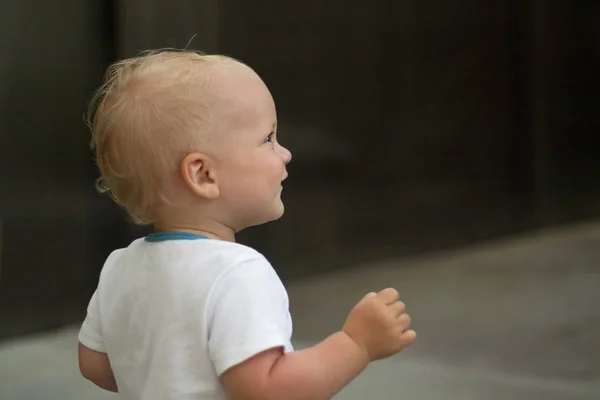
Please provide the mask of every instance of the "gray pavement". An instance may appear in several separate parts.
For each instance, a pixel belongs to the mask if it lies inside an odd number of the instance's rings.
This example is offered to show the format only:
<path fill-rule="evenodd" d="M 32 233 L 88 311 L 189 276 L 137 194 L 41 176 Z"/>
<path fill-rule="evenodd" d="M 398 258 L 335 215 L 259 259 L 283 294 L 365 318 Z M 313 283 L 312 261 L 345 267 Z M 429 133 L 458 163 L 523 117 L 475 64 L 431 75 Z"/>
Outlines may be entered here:
<path fill-rule="evenodd" d="M 600 224 L 588 224 L 487 243 L 473 247 L 416 258 L 388 260 L 322 276 L 295 281 L 288 284 L 294 321 L 296 347 L 302 348 L 318 341 L 341 326 L 350 308 L 365 292 L 391 286 L 398 288 L 411 313 L 419 338 L 415 345 L 395 357 L 372 364 L 363 374 L 336 397 L 341 400 L 386 399 L 482 399 L 491 400 L 500 399 L 525 400 L 600 399 Z M 58 400 L 77 399 L 96 400 L 118 398 L 101 391 L 78 376 L 76 358 L 76 327 L 68 327 L 61 331 L 6 343 L 0 346 L 0 400 Z"/>

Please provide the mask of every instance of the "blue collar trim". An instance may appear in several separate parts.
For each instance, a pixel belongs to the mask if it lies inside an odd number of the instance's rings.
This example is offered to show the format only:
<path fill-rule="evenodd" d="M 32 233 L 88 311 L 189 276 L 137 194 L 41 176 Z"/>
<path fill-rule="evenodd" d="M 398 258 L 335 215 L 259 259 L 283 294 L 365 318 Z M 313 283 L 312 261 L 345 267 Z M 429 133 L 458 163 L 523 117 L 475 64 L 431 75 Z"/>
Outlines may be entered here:
<path fill-rule="evenodd" d="M 179 232 L 175 231 L 173 232 L 155 232 L 150 234 L 145 237 L 145 241 L 150 242 L 160 242 L 176 240 L 188 240 L 209 239 L 207 236 L 185 232 Z"/>

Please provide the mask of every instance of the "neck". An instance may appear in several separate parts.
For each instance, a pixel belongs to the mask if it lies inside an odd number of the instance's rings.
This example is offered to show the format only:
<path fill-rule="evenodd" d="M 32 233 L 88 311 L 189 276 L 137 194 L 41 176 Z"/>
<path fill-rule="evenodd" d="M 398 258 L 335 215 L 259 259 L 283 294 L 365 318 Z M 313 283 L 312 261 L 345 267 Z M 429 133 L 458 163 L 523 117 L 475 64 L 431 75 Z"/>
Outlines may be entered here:
<path fill-rule="evenodd" d="M 201 223 L 192 224 L 188 223 L 164 223 L 158 222 L 154 224 L 155 232 L 184 232 L 202 235 L 212 239 L 235 242 L 235 231 L 229 227 L 214 221 L 204 221 Z"/>

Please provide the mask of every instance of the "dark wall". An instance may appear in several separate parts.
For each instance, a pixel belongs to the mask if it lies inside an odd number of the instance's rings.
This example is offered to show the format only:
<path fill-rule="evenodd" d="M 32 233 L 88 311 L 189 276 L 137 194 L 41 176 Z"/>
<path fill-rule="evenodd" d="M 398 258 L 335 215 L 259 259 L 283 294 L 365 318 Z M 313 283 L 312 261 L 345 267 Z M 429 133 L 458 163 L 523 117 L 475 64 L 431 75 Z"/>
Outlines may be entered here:
<path fill-rule="evenodd" d="M 88 147 L 89 136 L 82 119 L 88 100 L 108 63 L 144 49 L 175 46 L 222 52 L 239 58 L 253 66 L 270 86 L 278 105 L 282 140 L 295 154 L 283 195 L 288 211 L 282 221 L 244 232 L 239 239 L 268 254 L 285 279 L 351 265 L 360 260 L 431 250 L 598 215 L 600 162 L 597 156 L 600 34 L 600 7 L 593 2 L 499 1 L 474 2 L 418 0 L 363 3 L 308 1 L 301 2 L 218 0 L 203 2 L 150 0 L 107 2 L 66 0 L 58 3 L 1 2 L 0 27 L 3 61 L 0 65 L 0 202 L 2 279 L 0 283 L 0 337 L 43 329 L 80 318 L 106 254 L 147 230 L 126 224 L 124 216 L 109 200 L 94 193 L 95 172 Z"/>
<path fill-rule="evenodd" d="M 535 180 L 537 213 L 540 219 L 549 223 L 561 222 L 598 213 L 599 204 L 600 160 L 597 151 L 600 147 L 598 136 L 600 129 L 600 74 L 600 3 L 594 2 L 563 3 L 537 0 L 531 13 L 531 35 L 534 45 L 528 57 L 530 65 L 528 87 L 531 101 L 530 114 L 530 135 L 534 148 Z"/>
<path fill-rule="evenodd" d="M 305 273 L 308 264 L 316 271 L 355 257 L 374 257 L 440 248 L 598 214 L 598 159 L 593 156 L 597 116 L 598 77 L 591 72 L 598 67 L 598 35 L 594 33 L 599 7 L 590 3 L 498 1 L 476 3 L 427 1 L 375 2 L 354 7 L 341 2 L 307 2 L 289 9 L 272 0 L 263 0 L 245 8 L 244 17 L 231 24 L 230 29 L 245 34 L 233 36 L 227 47 L 254 66 L 271 86 L 280 109 L 282 138 L 296 152 L 285 194 L 289 211 L 280 225 L 263 228 L 274 232 L 272 238 L 255 237 L 250 233 L 243 238 L 264 247 L 294 275 Z M 289 259 L 298 260 L 299 270 L 290 267 Z M 315 224 L 305 223 L 313 215 Z"/>
<path fill-rule="evenodd" d="M 82 309 L 70 307 L 82 305 L 82 297 L 87 293 L 85 282 L 90 279 L 92 256 L 96 245 L 90 223 L 98 210 L 94 207 L 93 170 L 88 145 L 89 139 L 83 120 L 87 98 L 106 61 L 100 16 L 102 10 L 92 2 L 72 0 L 59 5 L 55 2 L 8 1 L 0 3 L 0 51 L 2 58 L 0 65 L 0 218 L 2 225 L 2 279 L 0 283 L 0 336 L 53 326 L 71 318 Z"/>

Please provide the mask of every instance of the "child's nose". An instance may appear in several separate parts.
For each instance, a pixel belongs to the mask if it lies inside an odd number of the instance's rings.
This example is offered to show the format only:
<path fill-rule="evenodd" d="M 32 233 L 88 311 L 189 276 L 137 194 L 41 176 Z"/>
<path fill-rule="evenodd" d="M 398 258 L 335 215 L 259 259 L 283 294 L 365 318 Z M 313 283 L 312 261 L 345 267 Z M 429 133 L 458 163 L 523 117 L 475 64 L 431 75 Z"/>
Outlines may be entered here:
<path fill-rule="evenodd" d="M 285 164 L 287 164 L 291 161 L 292 157 L 292 155 L 290 151 L 286 148 L 282 146 L 281 147 L 282 155 L 282 159 Z"/>

